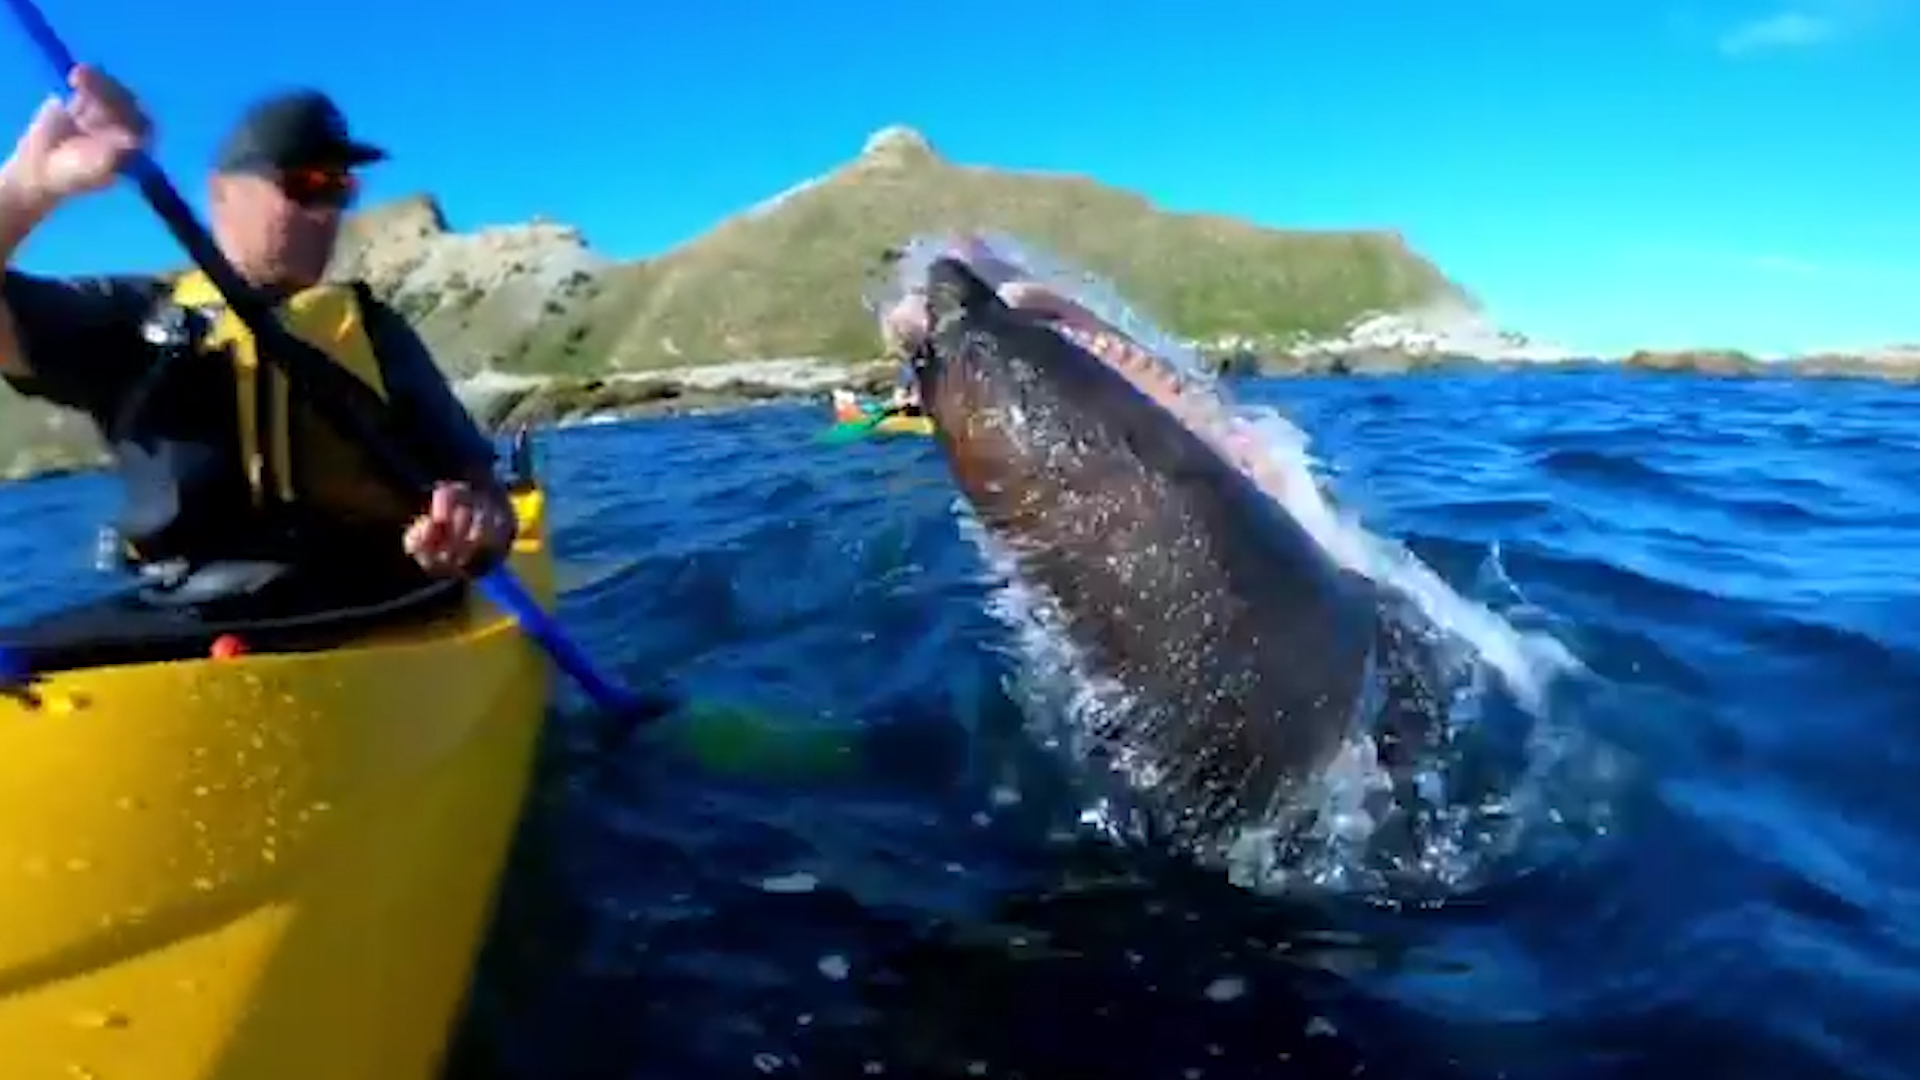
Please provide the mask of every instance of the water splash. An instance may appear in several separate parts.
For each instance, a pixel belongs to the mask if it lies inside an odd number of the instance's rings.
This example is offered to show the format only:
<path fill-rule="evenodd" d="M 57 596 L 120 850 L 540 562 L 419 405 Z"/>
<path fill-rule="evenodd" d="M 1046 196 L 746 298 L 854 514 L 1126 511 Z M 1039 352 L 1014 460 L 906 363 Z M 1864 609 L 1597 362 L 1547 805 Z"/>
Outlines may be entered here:
<path fill-rule="evenodd" d="M 1330 499 L 1305 432 L 1276 410 L 1236 402 L 1190 344 L 1167 332 L 1123 299 L 1111 282 L 1007 235 L 917 236 L 897 252 L 890 277 L 867 292 L 868 303 L 880 318 L 917 288 L 933 258 L 957 253 L 996 288 L 1014 280 L 1038 283 L 1086 308 L 1151 354 L 1156 380 L 1174 388 L 1187 423 L 1216 429 L 1200 432 L 1250 474 L 1339 564 L 1377 584 L 1407 646 L 1421 650 L 1444 716 L 1425 749 L 1428 759 L 1412 783 L 1414 808 L 1385 797 L 1396 787 L 1365 723 L 1297 808 L 1241 831 L 1214 854 L 1238 884 L 1265 891 L 1309 888 L 1374 892 L 1397 884 L 1421 892 L 1469 887 L 1492 857 L 1511 851 L 1530 820 L 1566 821 L 1547 789 L 1550 777 L 1579 749 L 1567 730 L 1554 724 L 1549 704 L 1555 684 L 1586 671 L 1576 656 L 1549 632 L 1517 628 L 1482 602 L 1463 596 L 1397 541 L 1376 535 Z M 1012 557 L 958 504 L 964 532 L 984 554 L 994 583 L 990 612 L 1014 631 L 1019 662 L 1016 694 L 1026 703 L 1041 741 L 1083 765 L 1099 753 L 1083 736 L 1104 711 L 1126 707 L 1126 691 L 1090 667 L 1069 642 L 1047 597 L 1019 580 Z M 1130 806 L 1125 788 L 1152 784 L 1121 756 L 1103 763 L 1124 785 L 1092 784 L 1081 822 L 1116 838 L 1139 838 L 1142 814 Z M 1463 779 L 1485 761 L 1462 764 L 1463 746 L 1512 718 L 1501 710 L 1521 716 L 1520 762 L 1501 773 L 1502 782 Z M 1370 700 L 1358 704 L 1364 715 L 1382 706 Z"/>

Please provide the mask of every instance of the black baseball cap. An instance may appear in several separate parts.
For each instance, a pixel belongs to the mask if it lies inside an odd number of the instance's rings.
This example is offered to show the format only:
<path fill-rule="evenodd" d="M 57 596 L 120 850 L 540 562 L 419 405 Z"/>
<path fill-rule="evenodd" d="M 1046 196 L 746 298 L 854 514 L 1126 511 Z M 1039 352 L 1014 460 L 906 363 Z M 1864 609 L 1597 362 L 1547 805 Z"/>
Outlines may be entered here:
<path fill-rule="evenodd" d="M 328 95 L 314 89 L 295 89 L 260 99 L 248 107 L 221 147 L 214 167 L 220 172 L 242 172 L 306 166 L 357 166 L 385 160 L 389 156 L 384 149 L 352 138 L 343 113 Z"/>

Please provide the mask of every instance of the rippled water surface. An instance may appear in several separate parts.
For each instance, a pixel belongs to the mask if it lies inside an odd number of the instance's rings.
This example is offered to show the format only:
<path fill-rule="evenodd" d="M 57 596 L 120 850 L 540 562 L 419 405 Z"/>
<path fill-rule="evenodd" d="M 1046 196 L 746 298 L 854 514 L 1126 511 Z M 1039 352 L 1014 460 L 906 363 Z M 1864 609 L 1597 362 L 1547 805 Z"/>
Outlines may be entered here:
<path fill-rule="evenodd" d="M 1306 431 L 1342 505 L 1508 624 L 1553 635 L 1590 673 L 1551 699 L 1552 722 L 1603 750 L 1609 779 L 1603 825 L 1436 907 L 1398 908 L 1347 898 L 1260 900 L 1173 861 L 1068 842 L 1053 829 L 1060 804 L 1023 740 L 1005 677 L 1023 663 L 992 616 L 979 552 L 962 538 L 938 449 L 926 439 L 818 446 L 821 410 L 785 407 L 679 421 L 584 428 L 542 437 L 570 590 L 563 609 L 594 651 L 635 681 L 671 677 L 708 706 L 635 740 L 618 740 L 566 692 L 466 1039 L 450 1071 L 457 1077 L 1063 1076 L 1910 1077 L 1920 1073 L 1911 1022 L 1920 994 L 1920 392 L 1872 384 L 1707 380 L 1594 373 L 1266 382 L 1242 386 L 1241 396 L 1281 407 Z M 99 477 L 20 485 L 6 493 L 4 609 L 44 606 L 87 589 L 91 530 L 111 494 Z"/>

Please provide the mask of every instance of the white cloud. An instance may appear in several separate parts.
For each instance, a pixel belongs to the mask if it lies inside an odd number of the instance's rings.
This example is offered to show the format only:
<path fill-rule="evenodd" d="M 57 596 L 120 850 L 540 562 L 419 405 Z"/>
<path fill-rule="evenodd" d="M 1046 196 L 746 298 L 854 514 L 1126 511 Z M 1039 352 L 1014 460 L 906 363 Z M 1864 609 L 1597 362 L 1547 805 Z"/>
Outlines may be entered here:
<path fill-rule="evenodd" d="M 1841 27 L 1834 18 L 1798 11 L 1785 11 L 1739 24 L 1721 36 L 1717 44 L 1723 55 L 1738 56 L 1764 51 L 1820 45 L 1841 36 Z"/>
<path fill-rule="evenodd" d="M 1853 286 L 1879 289 L 1901 287 L 1920 287 L 1920 278 L 1910 266 L 1870 260 L 1813 258 L 1781 253 L 1722 253 L 1711 259 L 1727 269 L 1806 280 L 1818 279 L 1839 286 Z"/>
<path fill-rule="evenodd" d="M 1917 5 L 1915 0 L 1788 0 L 1786 4 L 1722 29 L 1714 39 L 1715 47 L 1724 55 L 1735 57 L 1828 45 L 1889 26 L 1910 16 Z"/>
<path fill-rule="evenodd" d="M 1755 270 L 1795 277 L 1808 278 L 1824 276 L 1832 271 L 1830 266 L 1811 260 L 1788 255 L 1760 254 L 1744 258 L 1745 264 Z"/>
<path fill-rule="evenodd" d="M 1829 253 L 1814 254 L 1777 250 L 1746 250 L 1736 247 L 1660 243 L 1630 246 L 1620 250 L 1620 256 L 1630 263 L 1655 263 L 1671 268 L 1680 267 L 1706 274 L 1762 275 L 1849 284 L 1874 288 L 1907 287 L 1920 289 L 1920 272 L 1907 263 Z"/>

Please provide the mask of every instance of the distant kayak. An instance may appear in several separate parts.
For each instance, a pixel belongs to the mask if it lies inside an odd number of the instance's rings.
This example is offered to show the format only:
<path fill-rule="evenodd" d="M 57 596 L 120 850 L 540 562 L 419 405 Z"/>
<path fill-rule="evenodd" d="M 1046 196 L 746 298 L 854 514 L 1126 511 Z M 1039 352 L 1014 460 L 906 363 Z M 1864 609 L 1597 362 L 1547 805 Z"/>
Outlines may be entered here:
<path fill-rule="evenodd" d="M 869 429 L 875 433 L 888 434 L 905 434 L 931 436 L 935 430 L 932 418 L 924 415 L 891 415 L 871 424 Z M 854 421 L 849 426 L 867 425 L 868 421 Z"/>
<path fill-rule="evenodd" d="M 822 440 L 830 442 L 848 442 L 866 438 L 901 435 L 930 436 L 936 431 L 934 421 L 929 416 L 903 413 L 887 413 L 883 407 L 874 403 L 856 403 L 849 393 L 843 392 L 836 396 L 833 425 L 822 433 Z"/>

